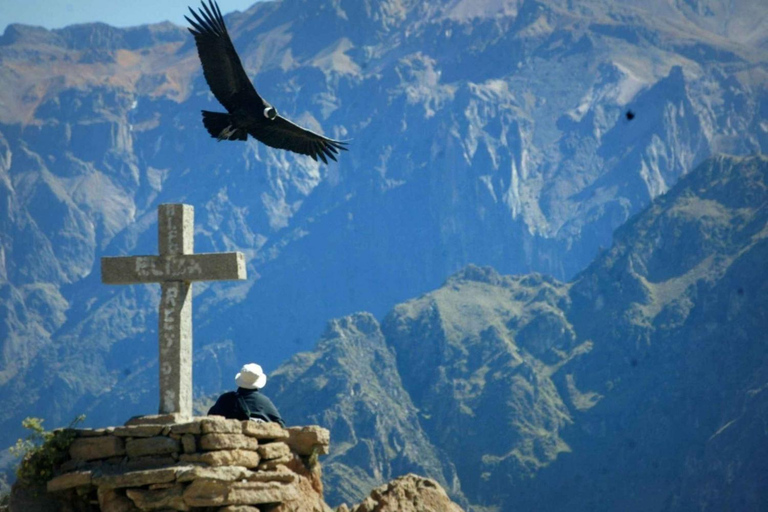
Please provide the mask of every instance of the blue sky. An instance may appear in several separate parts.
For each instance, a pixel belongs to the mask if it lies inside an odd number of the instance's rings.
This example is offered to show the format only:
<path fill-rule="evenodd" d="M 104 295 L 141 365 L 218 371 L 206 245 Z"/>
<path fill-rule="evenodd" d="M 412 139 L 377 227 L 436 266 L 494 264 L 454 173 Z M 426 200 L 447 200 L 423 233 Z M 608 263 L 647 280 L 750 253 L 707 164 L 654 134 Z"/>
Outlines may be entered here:
<path fill-rule="evenodd" d="M 121 27 L 132 26 L 168 20 L 180 25 L 185 25 L 183 15 L 187 13 L 187 6 L 199 6 L 199 0 L 0 0 L 0 33 L 4 32 L 9 23 L 20 23 L 41 26 L 48 28 L 59 28 L 73 24 L 99 21 Z M 258 0 L 219 0 L 218 2 L 223 14 L 237 10 L 244 11 Z"/>

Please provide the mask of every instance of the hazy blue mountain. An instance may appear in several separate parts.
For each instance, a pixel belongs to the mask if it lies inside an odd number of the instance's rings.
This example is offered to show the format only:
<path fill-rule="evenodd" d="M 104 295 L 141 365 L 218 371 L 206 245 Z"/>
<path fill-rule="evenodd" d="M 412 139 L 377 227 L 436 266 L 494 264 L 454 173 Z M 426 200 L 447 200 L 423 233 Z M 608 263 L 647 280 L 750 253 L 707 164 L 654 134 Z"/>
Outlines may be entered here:
<path fill-rule="evenodd" d="M 470 266 L 452 277 L 439 289 L 396 306 L 379 327 L 370 316 L 360 315 L 334 321 L 315 351 L 296 355 L 273 375 L 275 398 L 289 416 L 308 417 L 329 427 L 335 441 L 326 466 L 330 502 L 354 502 L 375 482 L 386 480 L 417 452 L 421 473 L 434 477 L 477 510 L 681 511 L 696 510 L 761 510 L 768 499 L 764 483 L 768 473 L 768 435 L 764 429 L 768 411 L 768 342 L 768 278 L 764 263 L 768 253 L 768 158 L 715 158 L 704 163 L 617 232 L 615 244 L 571 282 L 563 283 L 542 275 L 502 276 L 492 269 Z"/>
<path fill-rule="evenodd" d="M 613 231 L 675 185 L 692 167 L 719 151 L 742 155 L 764 151 L 768 143 L 765 32 L 766 7 L 756 2 L 640 2 L 335 0 L 264 2 L 226 18 L 236 45 L 260 92 L 292 119 L 331 136 L 351 140 L 351 151 L 330 167 L 255 144 L 215 143 L 201 125 L 199 109 L 218 109 L 202 77 L 192 38 L 183 27 L 167 24 L 121 29 L 91 23 L 52 31 L 11 24 L 0 39 L 0 339 L 0 446 L 16 440 L 21 418 L 37 414 L 56 426 L 85 411 L 93 424 L 115 423 L 156 408 L 156 337 L 158 290 L 153 287 L 106 287 L 98 282 L 100 256 L 156 253 L 156 205 L 183 201 L 196 207 L 196 252 L 243 250 L 249 259 L 249 282 L 195 286 L 195 385 L 198 396 L 222 390 L 242 362 L 256 359 L 272 370 L 296 352 L 313 347 L 328 319 L 367 310 L 380 319 L 396 304 L 434 289 L 467 264 L 490 265 L 503 274 L 536 272 L 566 281 L 585 269 L 611 240 Z M 560 422 L 547 425 L 552 444 L 500 459 L 498 465 L 541 465 L 561 451 Z M 441 468 L 443 482 L 452 479 L 450 465 L 438 454 L 423 465 Z M 420 451 L 436 439 L 413 441 Z M 562 406 L 547 402 L 553 415 Z"/>

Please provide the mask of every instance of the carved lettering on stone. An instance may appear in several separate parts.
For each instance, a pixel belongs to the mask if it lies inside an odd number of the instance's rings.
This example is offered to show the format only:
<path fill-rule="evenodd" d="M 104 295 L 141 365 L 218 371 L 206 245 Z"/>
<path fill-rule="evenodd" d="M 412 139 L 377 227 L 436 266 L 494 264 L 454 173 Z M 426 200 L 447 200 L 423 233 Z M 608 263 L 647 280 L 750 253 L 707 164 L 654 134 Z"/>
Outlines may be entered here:
<path fill-rule="evenodd" d="M 102 283 L 114 284 L 160 283 L 162 291 L 159 313 L 159 359 L 160 399 L 159 414 L 179 413 L 183 417 L 192 417 L 192 282 L 211 280 L 242 280 L 246 278 L 245 259 L 241 252 L 227 253 L 193 254 L 193 239 L 194 210 L 190 205 L 176 204 L 165 204 L 158 207 L 158 234 L 159 256 L 146 256 L 102 258 Z"/>

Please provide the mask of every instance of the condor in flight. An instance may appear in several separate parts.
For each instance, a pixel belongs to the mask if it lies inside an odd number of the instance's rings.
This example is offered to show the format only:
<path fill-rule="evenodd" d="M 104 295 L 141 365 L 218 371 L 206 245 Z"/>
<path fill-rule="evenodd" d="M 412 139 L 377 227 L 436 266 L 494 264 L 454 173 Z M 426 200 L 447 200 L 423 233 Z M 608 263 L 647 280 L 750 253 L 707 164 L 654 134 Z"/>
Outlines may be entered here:
<path fill-rule="evenodd" d="M 318 157 L 327 164 L 327 157 L 335 161 L 339 150 L 347 150 L 345 142 L 330 139 L 303 128 L 280 116 L 275 108 L 258 94 L 246 74 L 228 33 L 219 8 L 214 0 L 209 0 L 209 6 L 201 0 L 202 8 L 198 13 L 189 8 L 194 20 L 184 16 L 193 28 L 189 28 L 195 39 L 205 78 L 214 96 L 226 109 L 228 113 L 202 111 L 203 123 L 211 136 L 220 140 L 246 140 L 248 134 L 268 146 L 310 156 L 316 161 Z"/>

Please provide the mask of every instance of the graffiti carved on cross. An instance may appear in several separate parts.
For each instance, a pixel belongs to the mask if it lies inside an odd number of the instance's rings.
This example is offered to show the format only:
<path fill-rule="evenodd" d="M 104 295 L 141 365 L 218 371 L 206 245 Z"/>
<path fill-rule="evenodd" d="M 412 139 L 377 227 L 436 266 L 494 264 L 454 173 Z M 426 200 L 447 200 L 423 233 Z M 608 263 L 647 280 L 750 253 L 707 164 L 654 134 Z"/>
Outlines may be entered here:
<path fill-rule="evenodd" d="M 159 256 L 105 257 L 101 260 L 102 282 L 106 284 L 126 284 L 161 283 L 162 296 L 159 308 L 159 333 L 160 414 L 178 413 L 182 416 L 192 417 L 192 282 L 215 280 L 246 280 L 245 258 L 242 252 L 193 254 L 194 222 L 194 210 L 192 206 L 181 204 L 165 204 L 158 207 L 158 234 Z"/>

